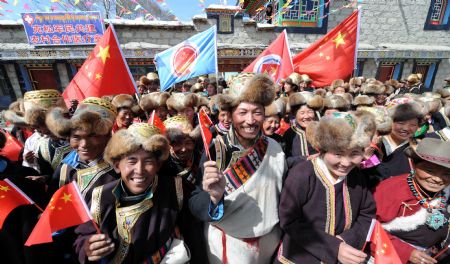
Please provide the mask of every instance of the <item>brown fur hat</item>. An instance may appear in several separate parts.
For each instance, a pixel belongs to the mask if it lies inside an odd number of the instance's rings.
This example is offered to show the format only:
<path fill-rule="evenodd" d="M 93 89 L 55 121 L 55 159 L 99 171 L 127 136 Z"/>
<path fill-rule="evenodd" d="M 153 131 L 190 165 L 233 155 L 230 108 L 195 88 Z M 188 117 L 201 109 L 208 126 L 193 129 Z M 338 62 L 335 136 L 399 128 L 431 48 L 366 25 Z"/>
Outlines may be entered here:
<path fill-rule="evenodd" d="M 270 116 L 277 115 L 282 118 L 285 114 L 286 110 L 286 100 L 282 98 L 279 98 L 271 103 L 270 105 L 265 107 L 265 115 L 266 117 Z"/>
<path fill-rule="evenodd" d="M 67 109 L 58 107 L 53 108 L 46 114 L 45 121 L 48 128 L 52 133 L 60 138 L 66 138 L 70 136 L 72 130 L 82 130 L 88 133 L 92 133 L 96 135 L 106 135 L 110 133 L 117 113 L 115 107 L 109 102 L 100 98 L 90 97 L 83 100 L 79 105 L 73 116 L 70 119 Z"/>
<path fill-rule="evenodd" d="M 159 77 L 157 73 L 153 72 L 149 72 L 146 76 L 147 79 L 151 81 L 153 81 L 158 80 L 159 82 Z"/>
<path fill-rule="evenodd" d="M 295 72 L 294 72 L 290 74 L 288 78 L 287 78 L 285 82 L 286 82 L 292 85 L 292 84 L 297 86 L 298 87 L 303 80 L 302 81 L 301 75 Z"/>
<path fill-rule="evenodd" d="M 104 154 L 104 159 L 111 164 L 120 160 L 121 158 L 131 154 L 141 149 L 151 153 L 160 162 L 167 160 L 169 156 L 169 144 L 167 139 L 162 135 L 157 127 L 144 123 L 134 123 L 127 129 L 120 130 L 114 134 L 106 146 Z"/>
<path fill-rule="evenodd" d="M 141 76 L 139 80 L 139 81 L 141 85 L 146 85 L 144 86 L 150 85 L 152 81 L 150 80 L 145 76 Z"/>
<path fill-rule="evenodd" d="M 201 106 L 205 106 L 209 108 L 209 102 L 208 98 L 199 94 L 196 96 L 198 96 L 197 109 L 199 110 Z"/>
<path fill-rule="evenodd" d="M 10 122 L 15 125 L 22 126 L 26 126 L 28 125 L 25 120 L 25 114 L 24 103 L 22 98 L 19 98 L 18 100 L 10 104 L 8 110 L 4 111 L 3 116 L 5 120 Z"/>
<path fill-rule="evenodd" d="M 201 139 L 200 127 L 193 128 L 186 116 L 181 115 L 177 115 L 167 119 L 163 122 L 166 129 L 166 135 L 168 139 L 170 144 L 177 142 L 180 137 L 188 136 L 195 140 Z"/>
<path fill-rule="evenodd" d="M 448 102 L 444 107 L 444 113 L 446 117 L 450 119 L 450 103 Z"/>
<path fill-rule="evenodd" d="M 374 117 L 368 114 L 362 115 L 357 118 L 353 115 L 346 113 L 336 113 L 332 115 L 324 117 L 318 122 L 317 126 L 313 126 L 314 130 L 315 130 L 313 143 L 320 153 L 325 153 L 329 151 L 336 151 L 348 149 L 356 147 L 364 148 L 370 145 L 370 143 L 376 128 Z"/>
<path fill-rule="evenodd" d="M 190 89 L 191 94 L 192 93 L 196 93 L 201 92 L 203 91 L 203 87 L 201 83 L 196 83 L 192 85 Z"/>
<path fill-rule="evenodd" d="M 435 91 L 440 94 L 442 98 L 446 98 L 450 96 L 450 87 L 445 87 L 447 88 L 440 88 Z"/>
<path fill-rule="evenodd" d="M 310 108 L 316 111 L 320 111 L 323 107 L 324 103 L 324 99 L 321 96 L 317 95 L 312 94 L 314 93 L 303 91 L 305 92 L 300 92 L 292 94 L 289 98 L 288 102 L 289 106 L 289 112 L 293 114 L 297 110 L 303 105 L 307 105 Z"/>
<path fill-rule="evenodd" d="M 386 135 L 390 133 L 392 128 L 392 119 L 389 115 L 385 107 L 380 106 L 376 106 L 372 107 L 362 106 L 361 108 L 360 106 L 355 114 L 356 116 L 358 112 L 366 112 L 370 113 L 374 116 L 376 125 L 377 132 L 381 135 Z"/>
<path fill-rule="evenodd" d="M 374 83 L 366 83 L 362 85 L 362 93 L 368 95 L 375 94 L 377 95 L 385 93 L 386 89 L 386 88 L 383 84 L 372 82 Z"/>
<path fill-rule="evenodd" d="M 198 103 L 198 97 L 196 94 L 192 93 L 174 93 L 167 99 L 166 103 L 169 110 L 174 110 L 178 112 L 183 110 L 183 109 L 187 107 L 191 107 L 195 109 Z"/>
<path fill-rule="evenodd" d="M 419 97 L 419 101 L 420 100 L 426 104 L 427 108 L 429 113 L 433 113 L 437 112 L 442 108 L 441 95 L 437 93 L 430 92 L 426 92 L 421 95 L 423 96 Z"/>
<path fill-rule="evenodd" d="M 352 86 L 361 86 L 363 82 L 361 78 L 359 77 L 354 77 L 349 80 L 349 85 Z"/>
<path fill-rule="evenodd" d="M 133 96 L 132 96 L 128 94 L 120 94 L 115 96 L 114 96 L 111 102 L 111 104 L 115 106 L 117 108 L 115 109 L 126 108 L 130 108 L 130 109 L 136 104 L 134 100 Z"/>
<path fill-rule="evenodd" d="M 314 92 L 315 95 L 318 95 L 322 97 L 326 97 L 327 92 L 326 90 L 322 88 L 317 88 L 319 89 L 315 89 Z"/>
<path fill-rule="evenodd" d="M 407 81 L 409 85 L 414 85 L 420 82 L 421 78 L 421 74 L 420 76 L 417 74 L 411 74 L 407 77 Z"/>
<path fill-rule="evenodd" d="M 340 79 L 335 79 L 331 84 L 329 88 L 329 91 L 332 93 L 334 93 L 334 90 L 339 87 L 340 87 L 344 88 L 345 92 L 348 92 L 350 87 L 350 85 L 349 84 L 344 82 L 344 80 Z"/>
<path fill-rule="evenodd" d="M 364 106 L 373 106 L 374 102 L 375 104 L 375 100 L 373 97 L 365 95 L 359 95 L 355 97 L 352 103 L 352 105 L 357 106 L 355 107 Z"/>
<path fill-rule="evenodd" d="M 232 110 L 232 104 L 233 100 L 230 96 L 223 94 L 218 94 L 213 96 L 212 96 L 209 102 L 210 112 L 211 110 L 212 115 L 218 115 L 220 111 L 227 111 L 231 112 Z"/>
<path fill-rule="evenodd" d="M 324 110 L 329 109 L 337 109 L 344 112 L 348 110 L 350 107 L 350 102 L 346 100 L 343 96 L 336 95 L 333 95 L 326 97 L 323 104 L 324 106 Z"/>
<path fill-rule="evenodd" d="M 166 106 L 167 101 L 170 96 L 170 94 L 166 92 L 151 92 L 153 93 L 146 94 L 142 96 L 140 101 L 139 104 L 142 109 L 148 113 L 161 106 Z"/>
<path fill-rule="evenodd" d="M 275 90 L 274 83 L 268 75 L 262 74 L 242 73 L 235 77 L 229 89 L 229 93 L 234 98 L 233 107 L 235 107 L 242 102 L 246 102 L 263 105 L 264 107 L 270 105 L 275 98 Z"/>
<path fill-rule="evenodd" d="M 388 108 L 389 114 L 393 121 L 394 122 L 398 122 L 405 121 L 413 119 L 418 119 L 420 123 L 421 121 L 425 115 L 426 111 L 423 110 L 424 106 L 419 103 L 421 102 L 411 100 L 411 101 L 393 106 L 393 107 Z"/>

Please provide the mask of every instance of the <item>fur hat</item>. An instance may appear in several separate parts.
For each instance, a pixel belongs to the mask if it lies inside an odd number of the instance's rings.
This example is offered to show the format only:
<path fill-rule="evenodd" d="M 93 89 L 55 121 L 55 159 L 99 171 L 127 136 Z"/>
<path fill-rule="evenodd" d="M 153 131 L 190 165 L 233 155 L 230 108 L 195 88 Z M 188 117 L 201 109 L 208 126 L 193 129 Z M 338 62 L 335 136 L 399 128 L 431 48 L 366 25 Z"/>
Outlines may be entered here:
<path fill-rule="evenodd" d="M 52 89 L 45 90 L 40 90 L 25 92 L 23 102 L 23 108 L 20 104 L 18 105 L 12 105 L 12 109 L 16 110 L 9 110 L 5 112 L 5 118 L 11 121 L 16 124 L 26 124 L 35 127 L 41 126 L 45 125 L 45 117 L 48 110 L 54 107 L 66 108 L 64 100 L 60 93 L 56 90 Z M 20 108 L 24 110 L 24 113 L 20 112 Z"/>
<path fill-rule="evenodd" d="M 302 74 L 301 77 L 302 81 L 306 83 L 311 83 L 314 81 L 309 77 L 310 76 L 306 74 Z"/>
<path fill-rule="evenodd" d="M 210 112 L 211 110 L 212 115 L 218 115 L 220 111 L 227 111 L 231 112 L 233 99 L 229 96 L 224 94 L 218 94 L 213 96 L 212 96 L 209 102 Z"/>
<path fill-rule="evenodd" d="M 357 106 L 355 107 L 364 106 L 373 106 L 374 102 L 375 104 L 375 100 L 373 97 L 365 95 L 359 95 L 355 97 L 352 103 L 352 105 Z"/>
<path fill-rule="evenodd" d="M 190 91 L 191 93 L 195 93 L 203 91 L 203 87 L 201 83 L 195 83 L 195 84 L 191 86 Z"/>
<path fill-rule="evenodd" d="M 407 77 L 407 81 L 409 85 L 414 85 L 420 82 L 421 79 L 419 75 L 417 74 L 411 74 Z"/>
<path fill-rule="evenodd" d="M 374 107 L 360 106 L 355 114 L 355 115 L 359 115 L 360 113 L 365 112 L 371 113 L 374 117 L 375 118 L 376 128 L 377 132 L 381 135 L 385 135 L 390 133 L 392 128 L 392 119 L 385 108 L 381 106 L 372 106 Z"/>
<path fill-rule="evenodd" d="M 437 112 L 442 108 L 441 95 L 437 93 L 430 92 L 426 92 L 422 94 L 422 96 L 418 99 L 420 100 L 426 104 L 427 108 L 429 113 L 433 113 Z"/>
<path fill-rule="evenodd" d="M 350 102 L 348 101 L 343 97 L 339 95 L 333 95 L 326 97 L 324 100 L 323 107 L 324 105 L 324 110 L 329 109 L 338 109 L 338 110 L 343 112 L 347 111 L 350 107 Z"/>
<path fill-rule="evenodd" d="M 198 97 L 196 94 L 192 93 L 174 93 L 167 99 L 166 103 L 168 108 L 172 110 L 172 109 L 177 111 L 177 112 L 181 111 L 185 108 L 190 107 L 194 108 L 197 106 L 198 102 Z"/>
<path fill-rule="evenodd" d="M 446 98 L 450 96 L 450 87 L 443 87 L 445 88 L 440 88 L 435 91 L 440 94 L 442 98 Z"/>
<path fill-rule="evenodd" d="M 170 143 L 174 142 L 176 138 L 187 135 L 193 139 L 195 140 L 200 139 L 201 135 L 200 128 L 198 125 L 196 128 L 192 127 L 192 126 L 186 116 L 180 115 L 176 115 L 178 116 L 174 116 L 167 119 L 163 122 L 166 129 L 166 135 L 169 140 Z"/>
<path fill-rule="evenodd" d="M 128 94 L 120 94 L 115 96 L 114 96 L 112 100 L 111 99 L 111 104 L 117 108 L 115 109 L 125 108 L 129 108 L 131 109 L 135 104 L 134 97 Z"/>
<path fill-rule="evenodd" d="M 315 129 L 314 138 L 311 142 L 315 148 L 317 148 L 321 153 L 325 153 L 329 151 L 336 151 L 348 149 L 356 147 L 364 148 L 370 145 L 370 143 L 376 128 L 374 117 L 368 114 L 359 116 L 358 118 L 348 113 L 337 112 L 329 116 L 323 117 L 316 125 L 308 126 L 307 130 Z"/>
<path fill-rule="evenodd" d="M 277 115 L 280 117 L 284 117 L 286 110 L 286 99 L 283 99 L 287 97 L 282 97 L 284 98 L 280 98 L 271 103 L 269 106 L 265 107 L 265 115 L 266 117 L 270 116 Z"/>
<path fill-rule="evenodd" d="M 348 92 L 350 87 L 349 84 L 344 82 L 345 81 L 341 79 L 337 79 L 333 81 L 330 86 L 329 89 L 329 90 L 332 94 L 336 88 L 340 87 L 344 88 L 345 92 Z"/>
<path fill-rule="evenodd" d="M 153 72 L 149 72 L 146 76 L 147 79 L 151 81 L 153 81 L 158 80 L 159 82 L 159 77 L 157 73 Z"/>
<path fill-rule="evenodd" d="M 265 107 L 266 106 L 270 105 L 275 98 L 275 90 L 274 83 L 269 76 L 264 74 L 245 73 L 241 73 L 236 77 L 234 79 L 230 86 L 229 91 L 229 95 L 233 97 L 233 107 L 238 105 L 242 102 L 247 102 L 252 103 L 259 104 Z"/>
<path fill-rule="evenodd" d="M 125 156 L 133 153 L 141 149 L 151 153 L 161 162 L 166 160 L 169 156 L 169 144 L 167 139 L 162 135 L 157 127 L 144 123 L 135 123 L 126 129 L 120 130 L 113 135 L 105 148 L 104 159 L 111 164 Z"/>
<path fill-rule="evenodd" d="M 373 83 L 366 83 L 362 85 L 362 93 L 368 95 L 375 94 L 377 95 L 385 93 L 386 87 L 381 83 L 371 82 Z"/>
<path fill-rule="evenodd" d="M 110 133 L 117 113 L 115 107 L 109 102 L 103 99 L 94 97 L 90 97 L 83 100 L 79 105 L 77 109 L 71 118 L 69 118 L 68 110 L 63 108 L 58 107 L 54 108 L 48 112 L 45 118 L 45 122 L 48 128 L 52 133 L 60 138 L 65 138 L 69 137 L 72 130 L 82 130 L 88 133 L 92 133 L 96 135 L 106 135 Z"/>
<path fill-rule="evenodd" d="M 142 109 L 146 112 L 149 113 L 155 109 L 156 109 L 161 106 L 166 106 L 167 101 L 170 96 L 170 94 L 166 92 L 151 92 L 153 93 L 146 94 L 141 97 L 139 104 Z"/>
<path fill-rule="evenodd" d="M 413 119 L 417 119 L 420 121 L 424 118 L 426 111 L 424 111 L 423 106 L 417 101 L 411 100 L 407 100 L 402 103 L 397 104 L 393 106 L 392 105 L 388 106 L 388 112 L 393 121 L 393 122 L 397 122 L 410 120 Z M 405 99 L 403 98 L 398 98 L 401 99 Z"/>
<path fill-rule="evenodd" d="M 290 74 L 286 80 L 286 82 L 287 82 L 294 85 L 299 86 L 302 81 L 303 83 L 303 81 L 300 74 L 299 74 L 295 72 L 294 72 Z"/>
<path fill-rule="evenodd" d="M 354 86 L 361 86 L 363 82 L 361 78 L 359 77 L 354 77 L 349 80 L 349 84 L 351 87 Z"/>
<path fill-rule="evenodd" d="M 321 88 L 316 88 L 318 89 L 315 89 L 313 93 L 316 95 L 318 95 L 322 97 L 326 97 L 327 91 L 325 89 Z"/>
<path fill-rule="evenodd" d="M 399 88 L 400 84 L 399 81 L 398 81 L 394 79 L 389 79 L 391 80 L 387 80 L 385 83 L 385 85 L 390 86 L 391 86 L 395 89 Z"/>
<path fill-rule="evenodd" d="M 197 95 L 198 97 L 197 107 L 200 108 L 201 106 L 205 106 L 209 108 L 209 101 L 207 97 L 197 94 L 199 95 Z"/>
<path fill-rule="evenodd" d="M 447 103 L 444 107 L 444 113 L 447 118 L 450 118 L 450 103 Z"/>
<path fill-rule="evenodd" d="M 324 103 L 324 100 L 321 96 L 317 95 L 312 94 L 314 93 L 309 92 L 300 92 L 290 95 L 288 101 L 289 109 L 289 113 L 296 114 L 292 112 L 295 111 L 299 109 L 302 105 L 306 105 L 310 108 L 316 111 L 320 111 L 323 107 Z"/>
<path fill-rule="evenodd" d="M 141 85 L 146 85 L 144 86 L 149 85 L 151 84 L 151 80 L 150 80 L 145 76 L 141 76 L 139 80 L 139 81 Z"/>
<path fill-rule="evenodd" d="M 15 125 L 21 126 L 25 126 L 29 125 L 25 122 L 25 114 L 24 103 L 22 98 L 19 98 L 18 100 L 10 104 L 8 110 L 4 111 L 3 116 L 5 120 L 10 122 L 14 124 Z"/>

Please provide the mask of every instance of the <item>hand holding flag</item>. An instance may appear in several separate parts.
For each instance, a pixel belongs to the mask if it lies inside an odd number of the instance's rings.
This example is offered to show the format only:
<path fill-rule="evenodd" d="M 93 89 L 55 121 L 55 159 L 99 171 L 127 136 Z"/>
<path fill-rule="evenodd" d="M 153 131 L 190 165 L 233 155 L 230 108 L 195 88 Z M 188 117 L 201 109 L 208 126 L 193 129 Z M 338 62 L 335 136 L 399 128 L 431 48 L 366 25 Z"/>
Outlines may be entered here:
<path fill-rule="evenodd" d="M 373 220 L 367 236 L 366 243 L 370 236 L 370 242 L 375 245 L 374 249 L 372 253 L 374 260 L 374 264 L 400 264 L 402 263 L 388 235 L 384 229 L 379 221 Z"/>
<path fill-rule="evenodd" d="M 55 192 L 50 201 L 33 230 L 25 244 L 27 247 L 35 244 L 47 243 L 52 242 L 52 233 L 66 228 L 82 224 L 93 219 L 84 200 L 81 195 L 76 183 L 74 181 L 63 186 Z M 96 224 L 92 222 L 99 233 L 100 233 Z"/>
<path fill-rule="evenodd" d="M 209 146 L 211 142 L 212 138 L 212 134 L 210 130 L 209 129 L 212 124 L 212 122 L 203 109 L 201 109 L 198 115 L 199 124 L 203 142 L 206 155 L 211 161 L 211 157 L 209 151 Z"/>

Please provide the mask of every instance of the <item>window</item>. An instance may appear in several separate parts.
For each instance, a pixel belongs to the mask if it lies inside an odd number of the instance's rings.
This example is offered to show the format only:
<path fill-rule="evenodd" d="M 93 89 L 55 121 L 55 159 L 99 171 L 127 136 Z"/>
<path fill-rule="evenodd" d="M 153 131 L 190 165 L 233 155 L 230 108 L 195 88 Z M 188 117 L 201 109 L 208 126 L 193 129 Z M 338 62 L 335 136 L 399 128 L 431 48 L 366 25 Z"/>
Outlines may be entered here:
<path fill-rule="evenodd" d="M 280 0 L 273 3 L 277 7 L 274 19 L 274 24 L 279 27 L 285 27 L 289 32 L 322 34 L 326 33 L 327 29 L 328 18 L 327 14 L 330 0 Z M 287 3 L 289 5 L 285 7 Z"/>
<path fill-rule="evenodd" d="M 33 90 L 50 89 L 58 89 L 58 85 L 57 81 L 56 76 L 58 76 L 54 69 L 51 65 L 43 65 L 41 66 L 27 66 L 27 69 L 30 80 Z"/>
<path fill-rule="evenodd" d="M 450 10 L 448 0 L 432 0 L 429 9 L 426 22 L 424 28 L 426 30 L 446 30 L 450 28 L 449 18 L 450 12 Z"/>
<path fill-rule="evenodd" d="M 404 62 L 392 60 L 394 61 L 384 61 L 380 62 L 377 72 L 376 79 L 381 81 L 384 82 L 390 79 L 392 79 L 399 80 L 401 76 L 403 67 L 403 63 Z"/>
<path fill-rule="evenodd" d="M 412 73 L 418 73 L 422 74 L 422 81 L 425 87 L 424 91 L 432 91 L 436 74 L 438 69 L 439 64 L 440 60 L 415 60 L 414 62 L 413 69 Z"/>
<path fill-rule="evenodd" d="M 232 32 L 231 21 L 231 15 L 219 15 L 219 27 L 218 31 L 221 33 L 230 33 Z"/>

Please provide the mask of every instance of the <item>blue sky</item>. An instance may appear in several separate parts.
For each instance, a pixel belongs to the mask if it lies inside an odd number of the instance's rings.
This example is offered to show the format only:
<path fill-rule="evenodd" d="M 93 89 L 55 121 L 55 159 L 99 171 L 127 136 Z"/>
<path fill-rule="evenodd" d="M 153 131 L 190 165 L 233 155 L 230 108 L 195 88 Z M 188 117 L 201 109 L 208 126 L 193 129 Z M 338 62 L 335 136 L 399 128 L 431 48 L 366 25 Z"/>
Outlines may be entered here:
<path fill-rule="evenodd" d="M 60 2 L 64 2 L 64 0 L 0 0 L 0 19 L 11 19 L 16 20 L 20 18 L 19 12 L 49 12 L 52 8 L 56 11 L 62 11 L 62 8 L 59 6 Z M 228 5 L 235 5 L 237 0 L 171 0 L 158 0 L 163 9 L 169 10 L 177 16 L 180 21 L 189 21 L 194 15 L 203 13 L 202 4 L 205 8 L 211 4 L 220 4 L 224 2 L 228 2 Z M 94 5 L 91 10 L 97 10 Z M 90 0 L 81 0 L 80 1 L 86 2 Z M 137 1 L 142 2 L 142 0 Z"/>

